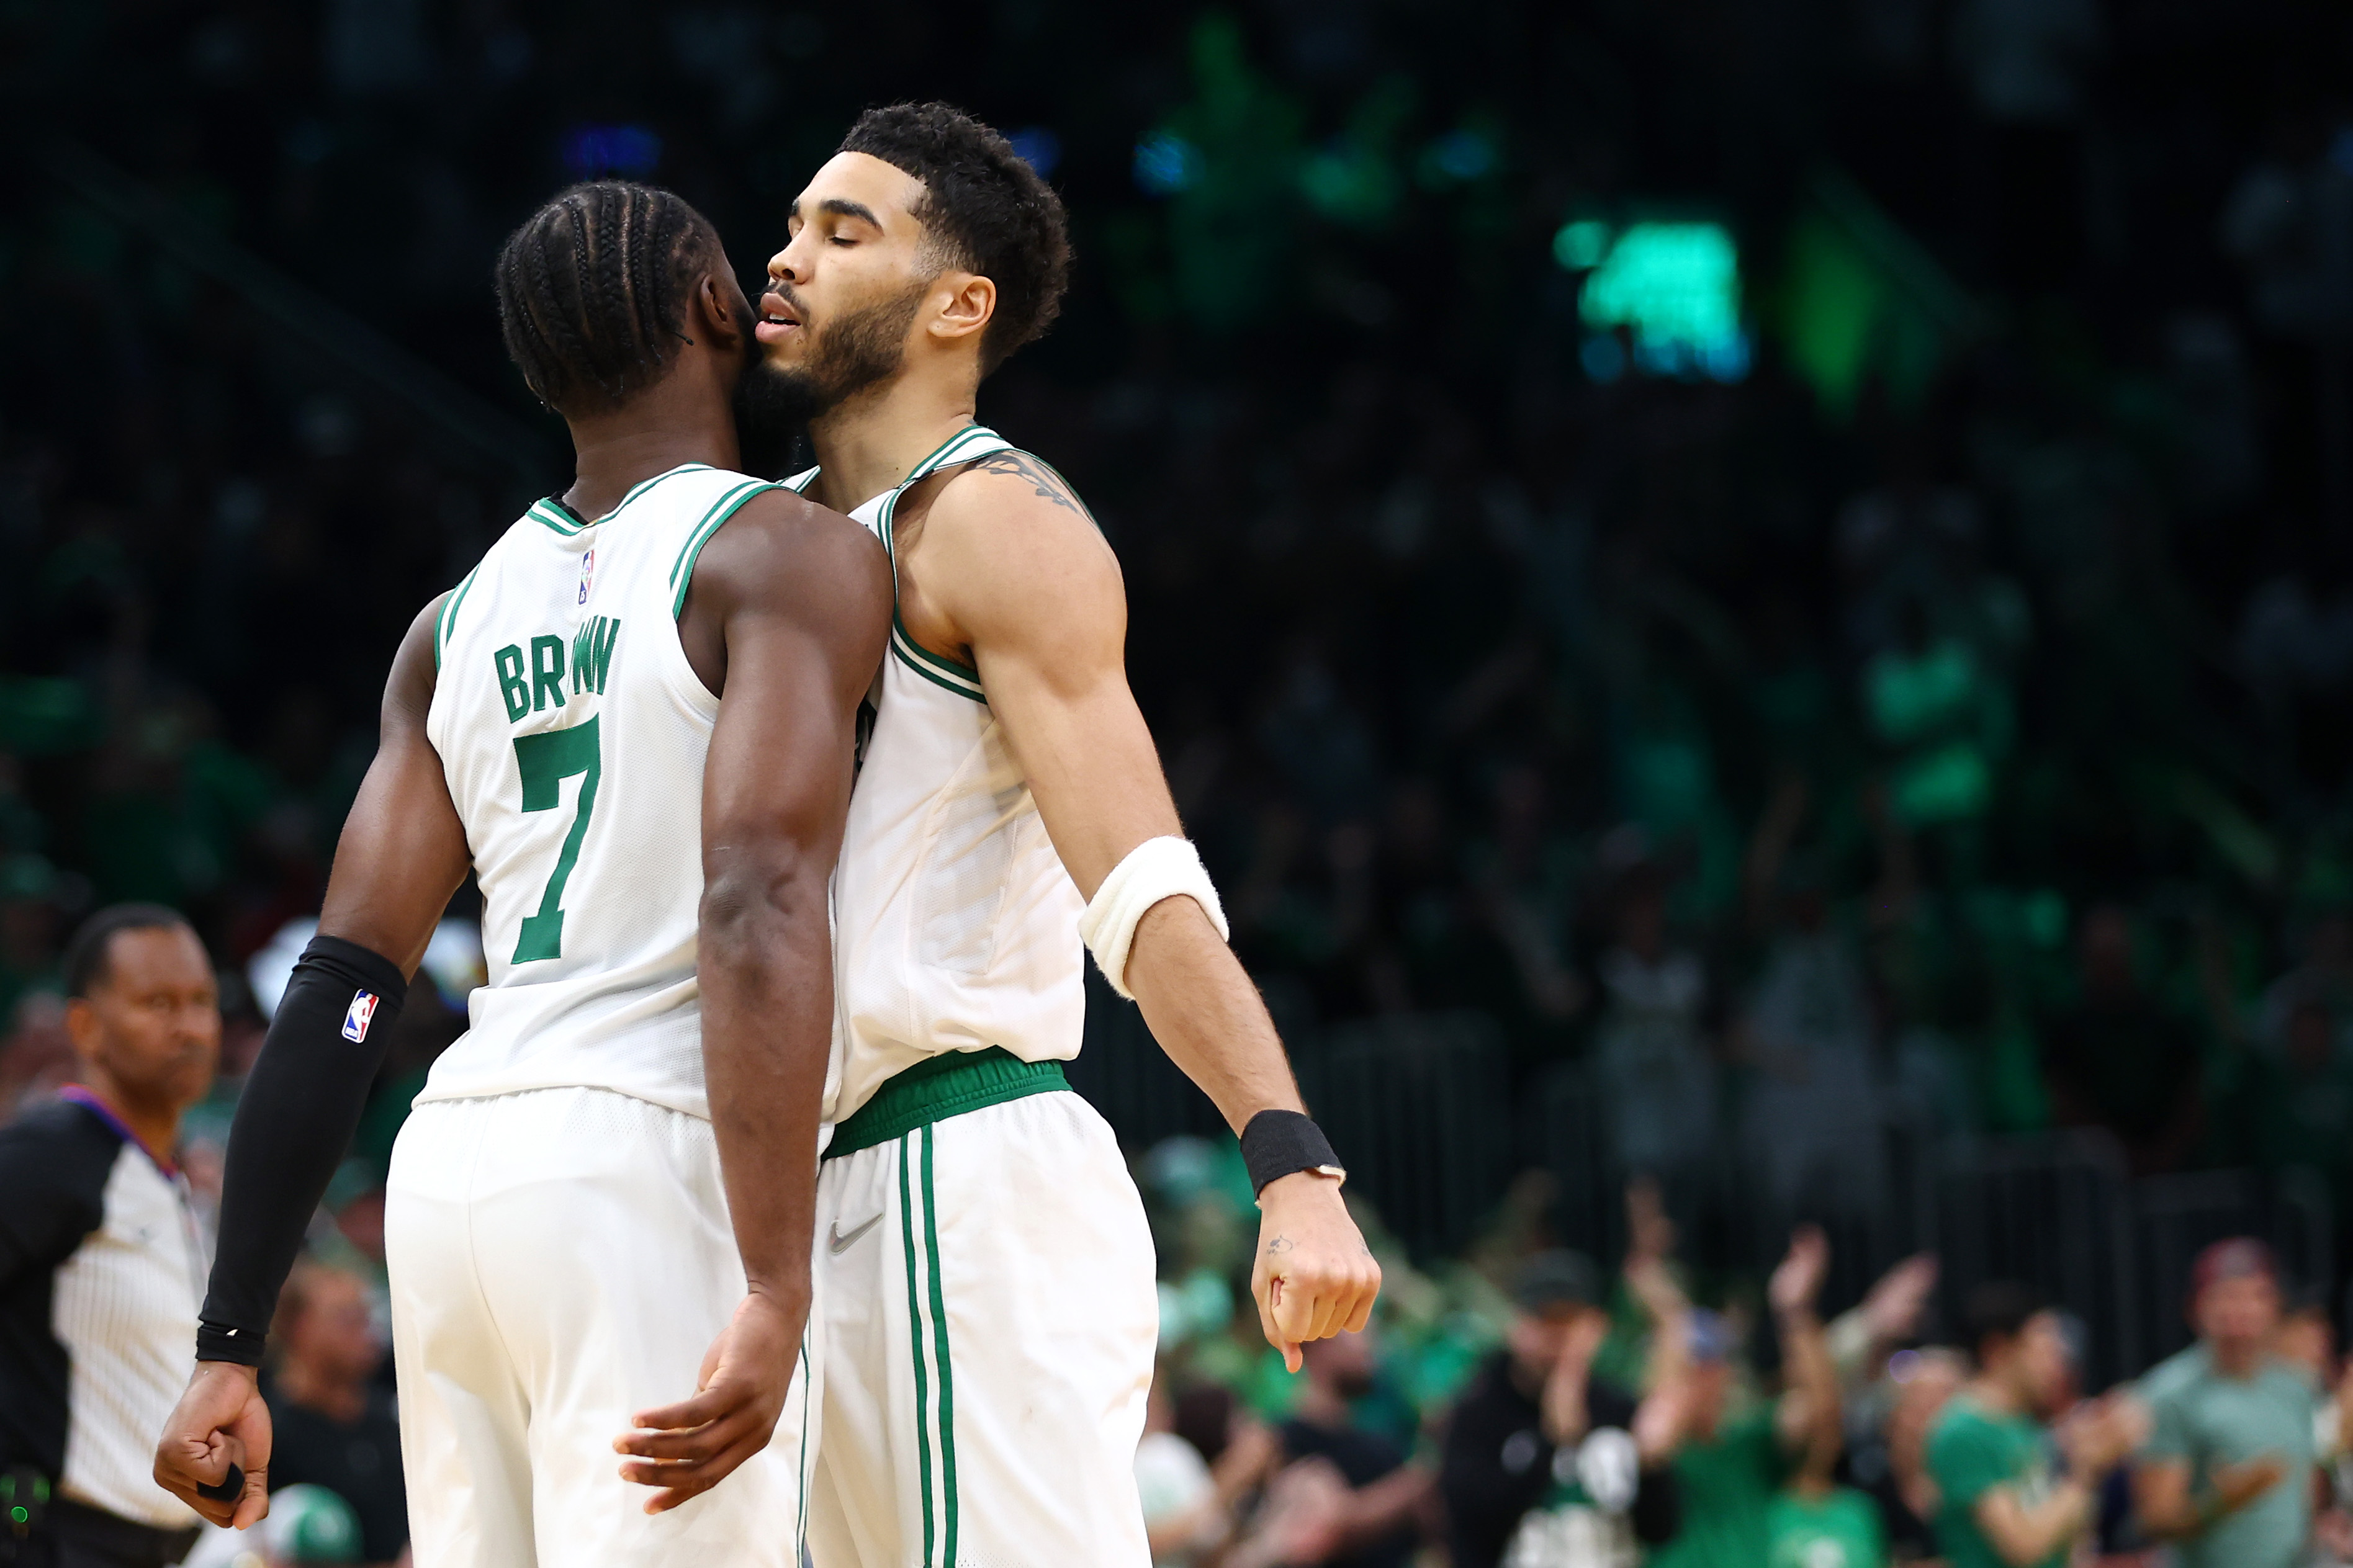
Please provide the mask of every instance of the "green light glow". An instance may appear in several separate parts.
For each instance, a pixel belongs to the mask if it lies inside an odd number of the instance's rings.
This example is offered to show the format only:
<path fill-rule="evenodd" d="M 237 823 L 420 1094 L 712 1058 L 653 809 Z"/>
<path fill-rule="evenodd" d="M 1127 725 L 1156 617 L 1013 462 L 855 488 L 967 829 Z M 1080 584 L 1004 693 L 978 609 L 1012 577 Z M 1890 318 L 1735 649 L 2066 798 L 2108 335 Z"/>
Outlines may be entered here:
<path fill-rule="evenodd" d="M 1554 242 L 1554 255 L 1559 265 L 1567 270 L 1588 270 L 1599 265 L 1608 254 L 1612 235 L 1609 226 L 1600 221 L 1588 219 L 1568 222 L 1557 231 Z"/>
<path fill-rule="evenodd" d="M 1702 222 L 1631 224 L 1609 247 L 1583 285 L 1580 319 L 1597 332 L 1625 329 L 1632 334 L 1635 363 L 1654 374 L 1702 374 L 1725 381 L 1737 380 L 1747 371 L 1748 345 L 1740 322 L 1740 283 L 1737 250 L 1730 233 L 1720 224 Z M 1556 246 L 1556 255 L 1567 249 L 1569 230 L 1565 229 Z"/>

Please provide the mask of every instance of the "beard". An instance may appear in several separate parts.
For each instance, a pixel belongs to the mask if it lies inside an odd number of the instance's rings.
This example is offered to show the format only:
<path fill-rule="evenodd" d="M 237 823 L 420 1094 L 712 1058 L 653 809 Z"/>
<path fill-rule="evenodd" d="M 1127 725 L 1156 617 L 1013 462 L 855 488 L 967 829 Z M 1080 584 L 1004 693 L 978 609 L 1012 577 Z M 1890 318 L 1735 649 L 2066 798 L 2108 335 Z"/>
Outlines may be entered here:
<path fill-rule="evenodd" d="M 902 362 L 907 331 L 929 286 L 928 280 L 845 314 L 811 336 L 801 364 L 782 367 L 759 354 L 747 365 L 733 397 L 744 471 L 761 476 L 784 472 L 807 426 L 855 396 L 896 376 Z"/>

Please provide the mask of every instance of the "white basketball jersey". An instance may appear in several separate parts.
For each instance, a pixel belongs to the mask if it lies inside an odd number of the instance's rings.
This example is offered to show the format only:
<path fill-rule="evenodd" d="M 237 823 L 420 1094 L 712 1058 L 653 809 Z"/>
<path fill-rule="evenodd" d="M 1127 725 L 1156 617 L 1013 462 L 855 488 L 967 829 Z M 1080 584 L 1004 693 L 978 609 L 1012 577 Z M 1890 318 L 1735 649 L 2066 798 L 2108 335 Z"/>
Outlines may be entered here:
<path fill-rule="evenodd" d="M 834 886 L 839 1091 L 825 1106 L 828 1122 L 852 1115 L 890 1078 L 934 1054 L 999 1047 L 1026 1060 L 1070 1059 L 1078 1054 L 1084 1025 L 1083 948 L 1077 926 L 1084 903 L 1060 859 L 975 670 L 915 644 L 894 615 L 891 645 L 874 689 L 875 719 L 851 798 Z M 871 500 L 850 514 L 892 548 L 892 512 L 906 489 L 937 469 L 1014 448 L 996 433 L 974 425 L 916 466 L 899 489 Z M 814 468 L 785 482 L 804 491 L 818 474 Z"/>
<path fill-rule="evenodd" d="M 445 602 L 437 624 L 438 676 L 427 727 L 466 832 L 480 890 L 488 983 L 470 998 L 470 1030 L 436 1062 L 419 1103 L 575 1085 L 607 1089 L 707 1119 L 696 972 L 703 768 L 720 702 L 692 671 L 678 636 L 678 620 L 701 548 L 737 509 L 772 485 L 737 473 L 689 464 L 641 483 L 607 517 L 587 522 L 553 500 L 533 504 Z"/>

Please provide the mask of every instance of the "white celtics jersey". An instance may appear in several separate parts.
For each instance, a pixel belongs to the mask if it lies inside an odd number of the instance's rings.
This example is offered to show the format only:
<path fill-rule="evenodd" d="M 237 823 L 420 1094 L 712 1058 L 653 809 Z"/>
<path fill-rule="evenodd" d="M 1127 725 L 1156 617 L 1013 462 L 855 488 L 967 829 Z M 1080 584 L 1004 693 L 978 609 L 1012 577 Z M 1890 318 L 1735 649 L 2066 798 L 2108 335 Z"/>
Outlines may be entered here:
<path fill-rule="evenodd" d="M 676 627 L 701 548 L 735 510 L 772 485 L 733 472 L 689 464 L 641 483 L 607 517 L 587 522 L 553 500 L 533 504 L 445 602 L 436 626 L 438 673 L 427 728 L 467 835 L 480 889 L 488 983 L 470 998 L 470 1030 L 436 1062 L 419 1102 L 571 1086 L 602 1087 L 707 1119 L 696 974 L 702 775 L 719 702 L 690 667 Z"/>
<path fill-rule="evenodd" d="M 1079 1052 L 1084 1023 L 1083 947 L 1077 927 L 1084 904 L 1049 838 L 1039 811 L 974 669 L 915 644 L 894 615 L 891 647 L 874 688 L 875 721 L 852 795 L 834 888 L 839 1090 L 825 1108 L 828 1122 L 849 1117 L 887 1079 L 933 1054 L 999 1047 L 1026 1060 L 1070 1059 Z M 868 500 L 850 515 L 892 546 L 892 515 L 904 489 L 937 469 L 1012 448 L 1000 436 L 970 426 L 912 470 L 901 488 Z M 786 482 L 803 490 L 818 477 L 814 468 Z"/>

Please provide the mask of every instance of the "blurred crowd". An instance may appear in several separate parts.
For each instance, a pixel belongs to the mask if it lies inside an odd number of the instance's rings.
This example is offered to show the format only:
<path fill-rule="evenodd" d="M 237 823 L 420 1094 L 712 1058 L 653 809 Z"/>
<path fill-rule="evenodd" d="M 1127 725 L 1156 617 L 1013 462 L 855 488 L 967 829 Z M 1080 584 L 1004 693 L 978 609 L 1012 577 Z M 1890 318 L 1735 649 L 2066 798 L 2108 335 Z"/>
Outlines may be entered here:
<path fill-rule="evenodd" d="M 1707 1152 L 1736 1148 L 1776 1194 L 1841 1191 L 1873 1174 L 1860 1128 L 1899 1117 L 1938 1135 L 2102 1128 L 2137 1172 L 2308 1168 L 2341 1200 L 2353 1170 L 2353 759 L 2337 719 L 2353 676 L 2353 415 L 2331 424 L 2353 278 L 2328 239 L 2353 184 L 2344 39 L 2192 4 L 2164 26 L 2080 5 L 1861 4 L 1845 22 L 1790 20 L 1754 59 L 1725 33 L 1484 5 L 1439 38 L 1345 4 L 1129 21 L 1092 33 L 1044 0 L 1006 8 L 990 47 L 1101 59 L 1104 83 L 992 106 L 1067 190 L 1085 265 L 1058 334 L 991 383 L 982 415 L 1069 473 L 1121 552 L 1133 603 L 1132 675 L 1252 969 L 1299 1027 L 1403 1015 L 1474 1014 L 1503 1045 L 1514 1093 L 1565 1069 L 1594 1085 L 1620 1163 L 1675 1184 Z M 233 971 L 314 908 L 397 635 L 533 492 L 558 485 L 552 435 L 498 360 L 481 268 L 505 222 L 575 172 L 620 164 L 674 182 L 714 214 L 748 269 L 780 233 L 778 204 L 842 107 L 912 84 L 955 56 L 913 7 L 902 26 L 715 4 L 662 21 L 556 25 L 526 4 L 206 7 L 130 3 L 26 16 L 6 93 L 227 248 L 196 257 L 51 158 L 7 171 L 0 207 L 0 1087 L 54 1072 L 57 944 L 79 912 L 123 898 L 185 908 Z M 1599 95 L 1546 89 L 1617 74 L 1725 94 L 1690 107 L 1777 150 L 1706 174 L 1744 247 L 1753 353 L 1736 379 L 1599 372 L 1553 226 L 1690 184 L 1683 142 Z M 1793 174 L 1810 157 L 1849 162 L 1839 220 L 1978 304 L 1898 354 L 1866 322 L 1840 392 L 1789 311 L 1828 201 Z M 521 435 L 503 465 L 448 437 L 449 405 L 366 372 L 371 334 L 396 335 Z M 529 119 L 540 87 L 576 80 L 631 133 Z M 1306 206 L 1220 160 L 1232 137 L 1295 162 Z M 1200 164 L 1181 190 L 1145 183 L 1130 151 L 1176 136 Z M 2170 119 L 2146 96 L 2194 59 L 2210 69 L 2209 110 Z M 1474 114 L 1439 68 L 1508 58 L 1528 56 Z M 1426 229 L 1450 234 L 1409 290 L 1367 263 Z M 355 271 L 339 239 L 380 228 L 400 241 Z M 2157 126 L 2180 157 L 2159 173 L 2131 132 Z M 232 994 L 231 1064 L 260 1014 Z"/>
<path fill-rule="evenodd" d="M 1721 1282 L 1712 1305 L 1698 1304 L 1654 1184 L 1638 1180 L 1628 1191 L 1630 1247 L 1611 1276 L 1575 1251 L 1493 1254 L 1428 1275 L 1392 1257 L 1383 1312 L 1367 1332 L 1307 1346 L 1304 1375 L 1292 1380 L 1261 1339 L 1241 1272 L 1227 1286 L 1208 1266 L 1164 1283 L 1162 1353 L 1136 1472 L 1161 1568 L 1870 1568 L 1929 1562 L 1961 1568 L 2040 1568 L 2095 1561 L 2119 1568 L 2313 1568 L 2353 1560 L 2353 1379 L 2326 1308 L 2289 1288 L 2263 1242 L 2233 1237 L 2206 1248 L 2183 1285 L 2193 1343 L 2140 1376 L 2104 1392 L 2086 1386 L 2084 1325 L 2020 1283 L 1978 1281 L 1952 1323 L 1936 1320 L 1936 1258 L 1907 1258 L 1835 1317 L 1822 1310 L 1830 1245 L 1818 1228 L 1801 1227 L 1767 1279 Z M 1170 1258 L 1248 1259 L 1229 1173 L 1198 1149 L 1161 1149 L 1145 1165 Z"/>
<path fill-rule="evenodd" d="M 1504 1209 L 1461 1258 L 1415 1257 L 1363 1202 L 1354 1205 L 1386 1279 L 1369 1328 L 1307 1345 L 1297 1374 L 1267 1342 L 1249 1286 L 1257 1233 L 1250 1179 L 1234 1140 L 1175 1137 L 1135 1155 L 1159 1260 L 1159 1353 L 1135 1469 L 1155 1563 L 1169 1568 L 1862 1568 L 1931 1561 L 1959 1568 L 2057 1568 L 2094 1559 L 2118 1568 L 2341 1568 L 2353 1559 L 2353 1384 L 2326 1289 L 2288 1278 L 2265 1242 L 2242 1236 L 2209 1244 L 2177 1280 L 2189 1344 L 2112 1388 L 2094 1385 L 2092 1327 L 2024 1284 L 1980 1279 L 1940 1296 L 1938 1258 L 1913 1255 L 1839 1300 L 1824 1228 L 1802 1224 L 1762 1278 L 1699 1265 L 1687 1254 L 1661 1180 L 1640 1174 L 1623 1185 L 1623 1253 L 1606 1268 Z M 407 1539 L 396 1386 L 388 1359 L 382 1215 L 383 1160 L 435 1035 L 403 1042 L 281 1297 L 262 1385 L 276 1427 L 269 1482 L 283 1500 L 258 1541 L 210 1531 L 188 1561 L 206 1568 L 403 1563 Z M 79 970 L 70 1043 L 50 1082 L 23 1087 L 23 1103 L 140 1104 L 154 1121 L 144 1146 L 186 1186 L 201 1232 L 217 1209 L 221 1137 L 243 1072 L 205 967 L 194 969 L 194 1004 L 137 1024 L 148 971 L 190 933 L 166 923 L 149 950 L 116 941 L 110 965 Z M 479 947 L 458 921 L 438 935 L 413 1001 L 479 974 Z M 240 977 L 249 1005 L 269 1006 L 295 928 Z M 177 918 L 151 907 L 128 912 L 151 925 Z"/>
<path fill-rule="evenodd" d="M 1289 1030 L 1450 1014 L 1496 1044 L 1514 1105 L 1571 1078 L 1591 1096 L 1612 1169 L 1646 1173 L 1620 1261 L 1551 1257 L 1525 1240 L 1396 1258 L 1374 1336 L 1318 1348 L 1301 1384 L 1273 1374 L 1229 1274 L 1244 1204 L 1218 1145 L 1162 1144 L 1138 1164 L 1161 1209 L 1167 1361 L 1142 1467 L 1168 1562 L 1390 1563 L 1446 1541 L 1458 1563 L 1729 1562 L 1711 1542 L 1789 1540 L 1803 1568 L 1942 1545 L 1933 1419 L 1951 1390 L 2048 1429 L 2121 1547 L 2149 1462 L 2117 1462 L 2127 1409 L 2074 1398 L 2066 1324 L 2025 1304 L 1924 1326 L 1920 1262 L 1813 1330 L 1821 1244 L 1801 1238 L 1778 1273 L 1699 1289 L 1707 1181 L 1724 1175 L 1824 1219 L 1878 1191 L 1885 1127 L 1941 1145 L 2089 1128 L 2131 1173 L 2302 1172 L 2343 1246 L 2353 1200 L 2353 46 L 2335 8 L 2281 0 L 1858 0 L 1784 6 L 1416 6 L 1293 0 L 1215 11 L 1006 0 L 980 18 L 935 7 L 558 6 L 532 0 L 332 0 L 311 6 L 99 0 L 0 9 L 0 1115 L 74 1076 L 57 973 L 64 935 L 94 907 L 140 898 L 189 912 L 224 974 L 220 1086 L 189 1114 L 187 1167 L 200 1192 L 372 744 L 376 695 L 399 633 L 534 495 L 562 487 L 556 432 L 499 361 L 486 268 L 503 229 L 570 177 L 617 171 L 670 182 L 713 216 L 747 273 L 781 234 L 781 205 L 864 103 L 940 92 L 1008 127 L 1072 206 L 1081 270 L 1061 325 L 989 384 L 981 416 L 1071 476 L 1119 551 L 1132 602 L 1131 674 L 1249 963 Z M 370 1532 L 387 1443 L 376 1353 L 384 1154 L 472 983 L 462 894 L 318 1228 L 278 1387 L 348 1444 L 318 1475 Z M 1745 354 L 1733 378 L 1651 373 L 1582 317 L 1562 225 L 1691 209 L 1720 217 L 1740 243 Z M 2279 1353 L 2330 1384 L 2326 1310 L 2286 1318 Z M 1848 237 L 1830 325 L 1803 309 L 1824 234 Z M 520 437 L 489 458 L 457 409 L 486 408 Z M 1537 1161 L 1519 1125 L 1493 1130 L 1504 1175 Z M 2261 1479 L 2196 1473 L 2191 1511 Z M 2311 1490 L 2302 1471 L 2261 1488 L 2253 1512 Z M 146 209 L 56 149 L 117 169 Z"/>

